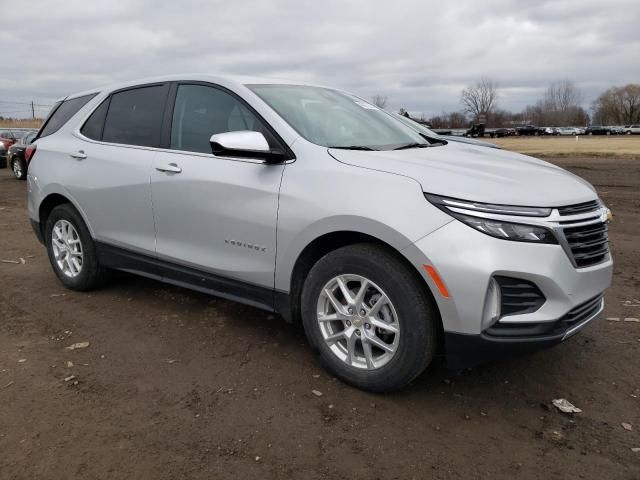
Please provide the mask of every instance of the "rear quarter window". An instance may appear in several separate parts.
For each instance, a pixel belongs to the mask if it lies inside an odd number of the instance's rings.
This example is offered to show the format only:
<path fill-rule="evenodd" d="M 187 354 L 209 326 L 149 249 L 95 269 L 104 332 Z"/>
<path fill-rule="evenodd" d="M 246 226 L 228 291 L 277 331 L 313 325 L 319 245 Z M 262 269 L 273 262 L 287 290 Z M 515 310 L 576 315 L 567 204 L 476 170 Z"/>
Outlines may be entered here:
<path fill-rule="evenodd" d="M 100 104 L 100 105 L 89 117 L 81 129 L 81 133 L 88 138 L 95 140 L 102 140 L 102 136 L 105 120 L 109 105 L 110 98 L 108 98 Z"/>
<path fill-rule="evenodd" d="M 67 100 L 66 100 L 54 107 L 49 117 L 42 128 L 38 137 L 41 138 L 52 134 L 56 132 L 72 117 L 93 98 L 98 94 L 96 93 L 88 95 Z"/>

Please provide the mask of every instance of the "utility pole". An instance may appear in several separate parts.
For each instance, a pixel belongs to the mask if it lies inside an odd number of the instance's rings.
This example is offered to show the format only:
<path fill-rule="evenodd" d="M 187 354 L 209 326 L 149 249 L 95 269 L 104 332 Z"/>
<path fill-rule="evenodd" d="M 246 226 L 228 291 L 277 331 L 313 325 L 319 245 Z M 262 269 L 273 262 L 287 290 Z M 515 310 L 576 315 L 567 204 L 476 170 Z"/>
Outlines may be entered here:
<path fill-rule="evenodd" d="M 31 105 L 32 115 L 32 119 L 35 120 L 35 114 L 34 103 L 32 100 Z"/>

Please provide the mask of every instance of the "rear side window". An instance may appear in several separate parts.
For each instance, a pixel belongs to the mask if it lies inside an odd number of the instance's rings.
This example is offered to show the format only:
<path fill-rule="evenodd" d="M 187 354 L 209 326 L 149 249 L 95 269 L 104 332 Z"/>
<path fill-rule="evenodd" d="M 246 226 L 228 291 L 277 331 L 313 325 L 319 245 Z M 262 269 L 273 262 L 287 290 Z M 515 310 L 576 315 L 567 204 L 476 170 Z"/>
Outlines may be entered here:
<path fill-rule="evenodd" d="M 157 86 L 143 87 L 112 94 L 106 115 L 102 136 L 102 140 L 106 142 L 141 146 L 158 147 L 160 143 L 162 120 L 167 93 L 167 86 Z"/>
<path fill-rule="evenodd" d="M 39 134 L 39 138 L 41 138 L 52 134 L 59 130 L 65 123 L 83 107 L 93 98 L 98 94 L 96 93 L 64 101 L 56 108 L 55 107 Z"/>

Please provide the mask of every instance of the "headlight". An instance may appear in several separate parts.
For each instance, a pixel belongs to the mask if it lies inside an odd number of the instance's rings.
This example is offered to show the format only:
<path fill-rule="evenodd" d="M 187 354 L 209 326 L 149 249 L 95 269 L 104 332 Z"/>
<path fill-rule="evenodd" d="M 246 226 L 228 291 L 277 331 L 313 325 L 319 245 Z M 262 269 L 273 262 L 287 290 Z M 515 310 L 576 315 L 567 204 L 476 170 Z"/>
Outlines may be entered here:
<path fill-rule="evenodd" d="M 446 213 L 475 229 L 490 236 L 507 240 L 551 244 L 557 244 L 558 242 L 554 234 L 548 229 L 542 226 L 503 220 L 498 217 L 502 215 L 513 217 L 546 217 L 551 213 L 551 209 L 547 208 L 508 206 L 472 202 L 425 194 L 426 199 Z"/>
<path fill-rule="evenodd" d="M 481 232 L 494 237 L 509 240 L 525 242 L 531 242 L 557 244 L 557 240 L 551 231 L 543 227 L 487 219 L 454 213 L 451 214 L 453 216 L 464 223 Z"/>

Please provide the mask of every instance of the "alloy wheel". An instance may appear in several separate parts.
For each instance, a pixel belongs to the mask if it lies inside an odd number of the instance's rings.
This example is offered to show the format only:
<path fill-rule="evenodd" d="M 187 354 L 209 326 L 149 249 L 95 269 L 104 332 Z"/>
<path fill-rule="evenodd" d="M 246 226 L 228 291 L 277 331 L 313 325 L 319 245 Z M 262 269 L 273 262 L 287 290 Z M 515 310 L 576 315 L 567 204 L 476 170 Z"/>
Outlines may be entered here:
<path fill-rule="evenodd" d="M 75 278 L 81 273 L 83 265 L 83 250 L 81 241 L 78 233 L 74 226 L 67 220 L 61 219 L 54 224 L 52 231 L 52 240 L 51 245 L 56 263 L 60 271 L 66 276 L 70 278 Z"/>
<path fill-rule="evenodd" d="M 12 168 L 14 175 L 16 178 L 21 179 L 23 174 L 21 163 L 19 160 L 14 160 L 12 163 Z"/>
<path fill-rule="evenodd" d="M 349 366 L 361 369 L 372 370 L 380 368 L 389 362 L 397 352 L 401 331 L 396 309 L 387 295 L 378 285 L 363 276 L 352 274 L 345 274 L 333 278 L 323 288 L 317 301 L 317 319 L 323 339 L 333 354 Z"/>

